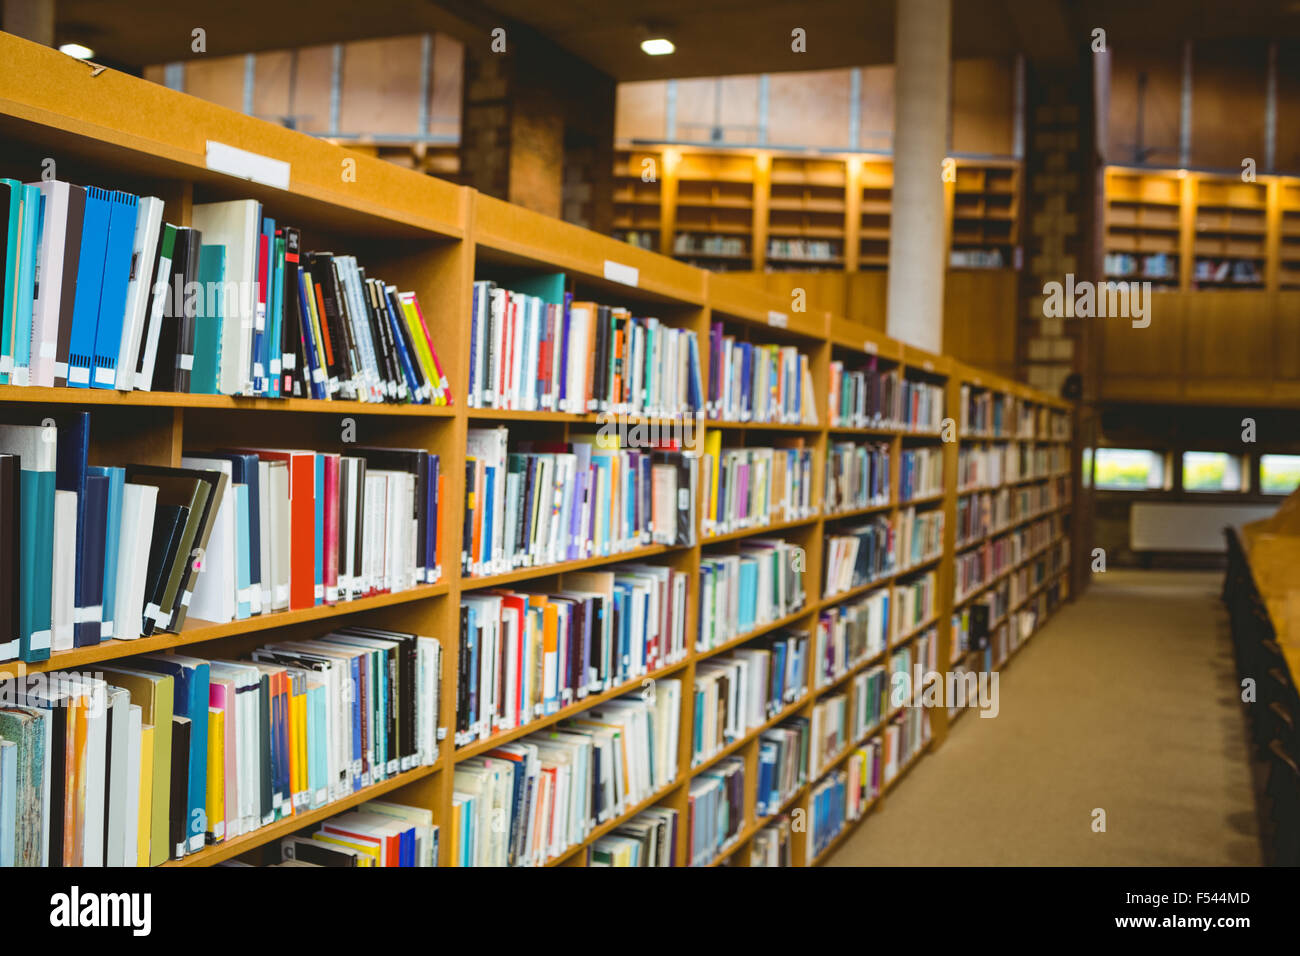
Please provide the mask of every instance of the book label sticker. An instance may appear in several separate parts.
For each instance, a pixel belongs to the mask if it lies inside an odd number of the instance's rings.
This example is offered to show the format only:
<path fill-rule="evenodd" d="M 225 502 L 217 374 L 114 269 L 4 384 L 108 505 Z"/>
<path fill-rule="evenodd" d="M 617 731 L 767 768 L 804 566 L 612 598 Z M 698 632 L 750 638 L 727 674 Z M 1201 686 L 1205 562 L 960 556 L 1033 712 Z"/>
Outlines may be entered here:
<path fill-rule="evenodd" d="M 206 145 L 206 166 L 211 170 L 284 190 L 289 188 L 291 164 L 209 139 Z"/>
<path fill-rule="evenodd" d="M 629 266 L 609 260 L 604 260 L 604 276 L 606 280 L 616 282 L 633 287 L 637 287 L 639 282 L 639 270 L 635 267 Z"/>

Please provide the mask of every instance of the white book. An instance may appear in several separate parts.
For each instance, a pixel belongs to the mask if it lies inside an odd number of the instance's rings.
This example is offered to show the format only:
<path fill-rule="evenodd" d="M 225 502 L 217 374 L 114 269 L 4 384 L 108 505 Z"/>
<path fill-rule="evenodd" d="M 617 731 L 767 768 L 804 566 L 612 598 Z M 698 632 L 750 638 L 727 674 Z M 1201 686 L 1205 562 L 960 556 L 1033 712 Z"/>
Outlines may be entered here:
<path fill-rule="evenodd" d="M 256 294 L 261 206 L 254 200 L 226 201 L 193 205 L 190 226 L 201 231 L 205 244 L 226 246 L 226 282 L 235 282 L 236 295 L 228 298 L 221 327 L 218 389 L 223 395 L 252 394 L 251 354 L 253 329 L 257 311 Z"/>
<path fill-rule="evenodd" d="M 122 520 L 115 597 L 115 617 L 113 638 L 119 640 L 135 640 L 141 635 L 147 580 L 147 568 L 158 493 L 156 486 L 127 483 L 124 487 Z"/>
<path fill-rule="evenodd" d="M 96 867 L 104 865 L 105 795 L 108 782 L 106 773 L 107 767 L 108 728 L 107 709 L 108 705 L 107 686 L 102 681 L 82 676 L 80 680 L 83 691 L 91 697 L 87 713 L 87 730 L 83 848 L 83 866 Z"/>
<path fill-rule="evenodd" d="M 287 465 L 281 461 L 259 463 L 259 477 L 262 464 L 267 464 L 266 481 L 262 487 L 270 491 L 266 495 L 272 522 L 269 545 L 272 588 L 271 611 L 287 610 L 289 606 L 290 590 L 290 580 L 291 528 Z"/>
<path fill-rule="evenodd" d="M 232 485 L 233 465 L 228 459 L 183 456 L 181 460 L 181 467 L 222 472 L 226 477 L 226 484 L 232 493 L 222 495 L 206 551 L 202 556 L 189 611 L 198 618 L 215 623 L 229 623 L 235 619 L 237 608 L 237 549 L 239 538 L 237 524 L 237 498 Z"/>
<path fill-rule="evenodd" d="M 271 569 L 272 513 L 268 490 L 270 462 L 258 459 L 259 514 L 259 540 L 260 580 L 253 585 L 253 614 L 263 614 L 270 613 L 272 596 Z"/>
<path fill-rule="evenodd" d="M 75 602 L 74 584 L 76 576 L 76 533 L 78 496 L 75 492 L 55 490 L 54 539 L 54 570 L 52 582 L 52 605 L 51 609 L 52 647 L 53 652 L 72 650 L 74 646 L 74 632 Z"/>
<path fill-rule="evenodd" d="M 14 380 L 12 384 L 28 384 L 45 387 L 54 386 L 58 334 L 64 298 L 75 295 L 75 274 L 71 284 L 74 288 L 64 288 L 64 276 L 70 192 L 74 188 L 67 182 L 49 181 L 38 184 L 44 202 L 43 227 L 38 254 L 39 274 L 33 308 L 30 367 L 27 382 Z"/>
<path fill-rule="evenodd" d="M 154 196 L 140 197 L 137 208 L 137 219 L 121 339 L 118 351 L 114 388 L 121 390 L 131 390 L 134 385 L 136 368 L 144 327 L 146 311 L 151 298 L 152 269 L 156 256 L 162 220 L 164 202 Z"/>
<path fill-rule="evenodd" d="M 138 818 L 138 803 L 132 803 L 128 809 L 130 783 L 131 712 L 130 693 L 125 689 L 107 685 L 106 690 L 108 711 L 106 724 L 108 777 L 106 781 L 108 815 L 103 824 L 103 866 L 126 866 L 126 817 Z M 137 738 L 136 749 L 135 783 L 137 790 L 139 781 L 138 750 L 139 744 Z M 133 854 L 138 848 L 134 843 L 129 846 Z"/>

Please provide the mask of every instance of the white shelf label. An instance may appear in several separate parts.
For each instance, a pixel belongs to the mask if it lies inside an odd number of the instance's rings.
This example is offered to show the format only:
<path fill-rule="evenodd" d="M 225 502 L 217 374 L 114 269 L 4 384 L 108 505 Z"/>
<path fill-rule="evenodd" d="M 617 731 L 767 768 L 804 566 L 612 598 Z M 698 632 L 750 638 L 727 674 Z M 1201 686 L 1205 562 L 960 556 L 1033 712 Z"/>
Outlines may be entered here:
<path fill-rule="evenodd" d="M 609 260 L 604 260 L 604 279 L 637 288 L 639 281 L 639 270 L 635 267 L 626 265 Z"/>
<path fill-rule="evenodd" d="M 289 189 L 290 175 L 290 164 L 270 157 L 258 154 L 215 141 L 207 140 L 206 145 L 206 165 L 211 170 L 284 190 Z"/>
<path fill-rule="evenodd" d="M 768 312 L 768 321 L 769 325 L 779 328 L 786 328 L 788 325 L 788 315 L 783 312 L 772 310 Z"/>
<path fill-rule="evenodd" d="M 876 342 L 869 340 L 864 342 L 863 348 L 866 353 L 871 354 L 878 354 L 878 346 Z"/>
<path fill-rule="evenodd" d="M 923 360 L 922 367 L 928 372 L 934 372 L 934 363 L 930 360 Z"/>

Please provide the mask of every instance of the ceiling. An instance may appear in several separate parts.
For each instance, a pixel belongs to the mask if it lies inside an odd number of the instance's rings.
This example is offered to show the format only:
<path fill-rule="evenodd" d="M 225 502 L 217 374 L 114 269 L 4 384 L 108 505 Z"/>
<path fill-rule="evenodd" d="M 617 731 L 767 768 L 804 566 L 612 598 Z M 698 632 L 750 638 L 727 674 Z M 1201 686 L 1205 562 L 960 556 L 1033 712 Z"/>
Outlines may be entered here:
<path fill-rule="evenodd" d="M 196 26 L 206 30 L 206 55 L 221 55 L 329 43 L 351 39 L 440 31 L 486 45 L 493 27 L 525 24 L 619 81 L 845 67 L 892 61 L 895 0 L 654 0 L 453 0 L 315 0 L 303 5 L 247 0 L 56 0 L 56 42 L 78 41 L 95 49 L 97 62 L 136 70 L 147 65 L 194 58 L 190 39 Z M 1300 0 L 953 0 L 953 56 L 1001 56 L 1023 51 L 1035 59 L 1062 59 L 1086 51 L 1094 27 L 1105 27 L 1108 43 L 1137 45 L 1180 38 L 1300 37 Z M 672 56 L 648 57 L 638 49 L 645 30 L 667 35 L 678 47 Z M 806 30 L 806 53 L 791 51 L 791 32 L 796 26 Z"/>

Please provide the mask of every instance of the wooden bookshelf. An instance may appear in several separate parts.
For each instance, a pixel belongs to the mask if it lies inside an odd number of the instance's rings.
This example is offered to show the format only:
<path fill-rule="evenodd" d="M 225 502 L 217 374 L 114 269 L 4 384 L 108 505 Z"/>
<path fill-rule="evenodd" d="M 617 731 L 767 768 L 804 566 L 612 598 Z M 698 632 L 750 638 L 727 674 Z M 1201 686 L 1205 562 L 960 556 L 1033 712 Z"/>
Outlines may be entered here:
<path fill-rule="evenodd" d="M 1300 289 L 1300 178 L 1259 174 L 1257 181 L 1244 182 L 1240 175 L 1147 167 L 1109 167 L 1105 172 L 1105 277 L 1110 280 L 1150 281 L 1156 291 L 1274 291 Z"/>
<path fill-rule="evenodd" d="M 429 808 L 442 831 L 440 864 L 450 866 L 453 775 L 457 763 L 504 740 L 539 730 L 607 698 L 641 690 L 642 677 L 489 741 L 454 747 L 459 604 L 464 593 L 517 581 L 560 588 L 568 571 L 645 559 L 697 577 L 702 555 L 754 536 L 779 535 L 806 550 L 805 606 L 708 651 L 696 651 L 698 592 L 687 596 L 687 656 L 647 677 L 683 681 L 678 773 L 670 785 L 597 829 L 551 864 L 585 866 L 592 841 L 647 806 L 662 804 L 686 813 L 691 780 L 728 753 L 743 757 L 746 767 L 746 816 L 735 840 L 714 862 L 747 864 L 753 836 L 768 821 L 756 819 L 754 796 L 760 733 L 790 716 L 810 714 L 815 703 L 871 662 L 860 662 L 832 686 L 807 691 L 763 726 L 754 728 L 697 767 L 690 766 L 691 695 L 697 663 L 781 628 L 810 629 L 821 610 L 926 570 L 938 571 L 935 615 L 941 668 L 947 659 L 958 443 L 895 429 L 832 429 L 827 426 L 826 391 L 831 357 L 876 357 L 902 373 L 946 385 L 950 415 L 958 383 L 977 379 L 1048 414 L 1068 415 L 1068 404 L 1009 381 L 994 379 L 825 312 L 794 312 L 789 301 L 742 282 L 261 121 L 110 70 L 94 75 L 85 63 L 0 33 L 0 57 L 12 68 L 0 102 L 0 133 L 7 143 L 0 174 L 33 181 L 45 156 L 57 156 L 59 178 L 162 196 L 168 221 L 186 225 L 193 203 L 254 196 L 277 220 L 301 226 L 305 247 L 351 252 L 376 276 L 418 293 L 449 375 L 456 404 L 447 408 L 64 389 L 0 388 L 0 416 L 9 421 L 37 421 L 52 411 L 83 408 L 91 412 L 92 463 L 177 465 L 186 447 L 244 443 L 255 434 L 260 444 L 347 452 L 339 424 L 351 418 L 364 444 L 425 448 L 441 457 L 447 478 L 443 554 L 459 554 L 464 493 L 463 460 L 468 427 L 497 420 L 562 438 L 597 426 L 597 416 L 467 409 L 470 312 L 474 279 L 563 272 L 575 294 L 649 314 L 698 333 L 706 372 L 709 322 L 719 320 L 759 343 L 796 344 L 810 356 L 819 425 L 702 424 L 724 430 L 724 442 L 758 445 L 800 440 L 813 450 L 813 514 L 800 520 L 747 529 L 684 547 L 651 546 L 637 551 L 477 578 L 463 577 L 455 560 L 444 561 L 442 581 L 406 592 L 218 625 L 192 620 L 181 633 L 80 648 L 38 665 L 4 664 L 7 673 L 77 668 L 153 650 L 235 658 L 272 639 L 311 638 L 345 621 L 436 635 L 444 647 L 441 726 L 448 729 L 436 764 L 388 778 L 326 807 L 279 822 L 179 861 L 200 866 L 239 856 L 256 860 L 281 837 L 375 796 Z M 827 530 L 862 514 L 825 515 L 820 509 L 827 446 L 832 436 L 888 440 L 892 450 L 894 499 L 880 509 L 897 516 L 897 453 L 912 443 L 931 442 L 944 448 L 945 490 L 912 505 L 945 510 L 943 556 L 844 594 L 823 596 L 823 541 Z M 766 201 L 753 196 L 752 160 L 697 158 L 673 167 L 670 156 L 644 151 L 623 155 L 622 207 L 654 209 L 638 170 L 641 155 L 660 159 L 661 230 L 674 230 L 680 188 L 709 223 L 750 223 Z M 216 173 L 206 166 L 207 139 L 290 163 L 289 188 L 283 190 Z M 804 164 L 783 194 L 792 202 L 835 192 L 832 172 Z M 891 799 L 904 772 L 943 743 L 949 720 L 942 707 L 931 712 L 931 734 L 888 784 Z M 852 832 L 849 823 L 824 854 L 810 861 L 803 834 L 795 832 L 795 863 L 819 863 Z M 785 811 L 811 813 L 811 777 L 785 800 Z M 887 651 L 914 640 L 925 624 L 888 639 Z M 685 826 L 680 828 L 678 859 L 688 859 Z M 840 767 L 853 750 L 849 746 L 829 766 Z M 338 174 L 355 161 L 355 182 Z"/>
<path fill-rule="evenodd" d="M 658 230 L 657 248 L 666 255 L 715 271 L 881 270 L 887 267 L 892 204 L 893 161 L 886 153 L 798 153 L 748 148 L 713 149 L 663 144 L 643 146 L 636 144 L 616 150 L 614 236 L 649 249 L 649 235 Z M 954 269 L 1014 268 L 1020 237 L 1022 163 L 1010 158 L 973 159 L 956 157 L 956 181 L 948 184 L 951 244 L 944 257 Z M 664 172 L 661 189 L 639 182 L 647 159 Z"/>

